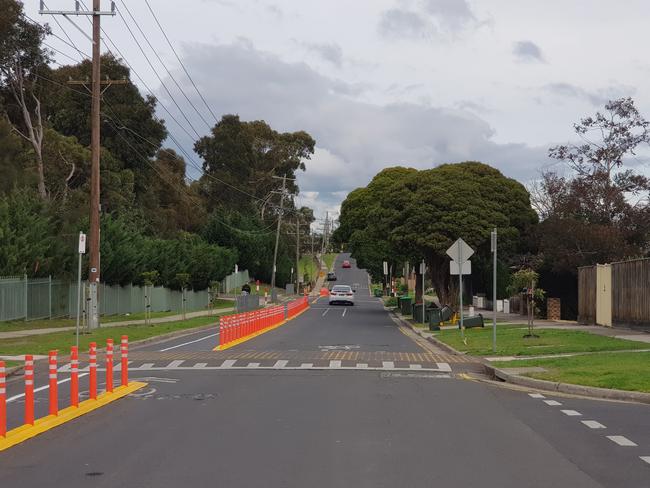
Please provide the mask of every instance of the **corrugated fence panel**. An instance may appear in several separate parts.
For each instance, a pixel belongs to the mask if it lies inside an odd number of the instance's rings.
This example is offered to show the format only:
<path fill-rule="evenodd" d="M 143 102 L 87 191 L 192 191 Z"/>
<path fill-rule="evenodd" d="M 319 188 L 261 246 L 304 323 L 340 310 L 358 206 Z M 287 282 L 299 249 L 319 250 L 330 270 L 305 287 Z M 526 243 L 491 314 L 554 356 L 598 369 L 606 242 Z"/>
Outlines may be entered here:
<path fill-rule="evenodd" d="M 47 279 L 34 279 L 28 280 L 27 293 L 27 320 L 45 319 L 50 317 L 50 280 L 46 278 Z"/>

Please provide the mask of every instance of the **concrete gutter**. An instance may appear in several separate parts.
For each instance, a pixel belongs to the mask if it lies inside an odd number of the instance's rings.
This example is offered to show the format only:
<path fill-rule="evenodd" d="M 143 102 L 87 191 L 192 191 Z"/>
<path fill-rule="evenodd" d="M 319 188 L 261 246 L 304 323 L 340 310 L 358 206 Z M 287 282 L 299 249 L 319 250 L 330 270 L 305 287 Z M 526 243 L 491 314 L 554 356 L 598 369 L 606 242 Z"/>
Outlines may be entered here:
<path fill-rule="evenodd" d="M 493 366 L 483 358 L 473 357 L 477 362 L 482 364 L 487 375 L 495 380 L 539 390 L 569 394 L 607 400 L 626 401 L 650 404 L 650 393 L 586 386 L 542 380 L 506 372 Z M 431 343 L 451 354 L 469 356 L 465 353 L 457 350 L 416 327 L 396 313 L 391 311 L 395 318 Z"/>

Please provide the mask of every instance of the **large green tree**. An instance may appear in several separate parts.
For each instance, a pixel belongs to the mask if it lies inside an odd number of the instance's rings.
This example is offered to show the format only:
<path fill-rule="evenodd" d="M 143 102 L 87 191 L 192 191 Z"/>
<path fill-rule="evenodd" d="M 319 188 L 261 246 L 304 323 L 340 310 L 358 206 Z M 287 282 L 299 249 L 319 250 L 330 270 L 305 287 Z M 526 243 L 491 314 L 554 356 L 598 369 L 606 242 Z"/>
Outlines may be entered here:
<path fill-rule="evenodd" d="M 444 252 L 459 236 L 477 251 L 476 264 L 483 262 L 487 266 L 490 249 L 490 233 L 495 226 L 499 229 L 499 244 L 501 260 L 526 251 L 529 235 L 538 218 L 530 205 L 528 192 L 519 182 L 503 176 L 497 169 L 478 162 L 466 162 L 457 164 L 445 164 L 432 169 L 420 171 L 404 168 L 390 168 L 379 173 L 365 189 L 354 190 L 342 205 L 341 225 L 337 231 L 337 239 L 348 242 L 350 249 L 361 265 L 368 268 L 375 278 L 379 278 L 383 259 L 397 263 L 407 259 L 413 263 L 425 258 L 436 294 L 444 302 L 452 302 L 452 282 L 449 275 L 449 259 Z"/>

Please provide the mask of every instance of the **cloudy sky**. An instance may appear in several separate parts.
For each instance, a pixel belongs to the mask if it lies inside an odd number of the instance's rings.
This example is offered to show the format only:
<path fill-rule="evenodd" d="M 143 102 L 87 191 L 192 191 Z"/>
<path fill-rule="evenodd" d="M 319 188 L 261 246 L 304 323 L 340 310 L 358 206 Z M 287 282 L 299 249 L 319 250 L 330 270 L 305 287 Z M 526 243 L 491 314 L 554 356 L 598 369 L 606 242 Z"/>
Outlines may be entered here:
<path fill-rule="evenodd" d="M 548 146 L 573 140 L 572 125 L 582 116 L 594 113 L 609 99 L 632 95 L 642 112 L 650 118 L 650 65 L 645 46 L 650 3 L 645 0 L 411 0 L 186 0 L 180 2 L 149 0 L 154 12 L 213 113 L 209 112 L 193 88 L 143 0 L 126 2 L 137 27 L 121 0 L 116 5 L 154 67 L 150 66 L 120 16 L 102 18 L 109 48 L 113 42 L 142 79 L 132 77 L 144 93 L 150 88 L 179 123 L 160 107 L 159 112 L 177 141 L 190 153 L 195 131 L 203 136 L 216 116 L 235 112 L 245 120 L 264 119 L 279 131 L 307 130 L 317 141 L 316 153 L 299 179 L 302 204 L 311 205 L 322 218 L 325 211 L 336 212 L 349 190 L 365 185 L 382 168 L 395 165 L 429 168 L 444 163 L 478 159 L 525 183 L 537 177 L 540 169 L 555 164 L 546 157 Z M 60 28 L 51 18 L 38 17 L 37 0 L 27 0 L 26 10 L 31 17 L 50 21 L 53 31 L 64 38 L 63 29 L 84 52 L 90 53 L 90 43 L 62 18 Z M 73 0 L 47 0 L 49 9 L 72 8 Z M 82 56 L 55 38 L 49 42 L 76 59 Z M 77 23 L 89 33 L 88 24 L 82 19 Z M 61 64 L 70 61 L 59 54 Z"/>

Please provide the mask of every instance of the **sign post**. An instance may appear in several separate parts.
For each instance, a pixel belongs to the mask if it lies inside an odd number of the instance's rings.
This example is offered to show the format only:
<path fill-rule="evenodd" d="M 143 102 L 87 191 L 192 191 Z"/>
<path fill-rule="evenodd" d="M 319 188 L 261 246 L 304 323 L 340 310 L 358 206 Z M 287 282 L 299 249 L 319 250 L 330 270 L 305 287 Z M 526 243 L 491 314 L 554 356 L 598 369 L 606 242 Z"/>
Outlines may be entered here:
<path fill-rule="evenodd" d="M 467 260 L 474 254 L 474 250 L 461 238 L 459 238 L 454 243 L 446 252 L 452 259 L 450 263 L 450 274 L 459 274 L 459 294 L 460 322 L 459 326 L 461 330 L 461 335 L 464 340 L 464 324 L 463 301 L 463 283 L 462 278 L 463 274 L 471 274 L 471 262 Z"/>
<path fill-rule="evenodd" d="M 426 265 L 424 260 L 424 258 L 420 264 L 420 273 L 422 277 L 422 324 L 426 323 L 425 308 L 425 302 L 424 298 L 425 294 L 425 281 Z"/>
<path fill-rule="evenodd" d="M 496 353 L 496 340 L 497 342 L 496 333 L 497 309 L 497 229 L 496 226 L 491 234 L 491 249 L 493 253 L 493 333 L 492 348 L 494 353 Z"/>
<path fill-rule="evenodd" d="M 76 343 L 77 349 L 79 346 L 79 334 L 80 318 L 81 310 L 80 312 L 81 298 L 81 282 L 82 260 L 83 255 L 86 251 L 86 235 L 80 231 L 79 235 L 78 248 L 79 259 L 78 257 L 78 278 L 77 301 L 76 328 Z"/>
<path fill-rule="evenodd" d="M 383 265 L 384 283 L 384 295 L 387 295 L 388 285 L 387 279 L 388 275 L 388 263 L 385 261 L 383 261 Z"/>

